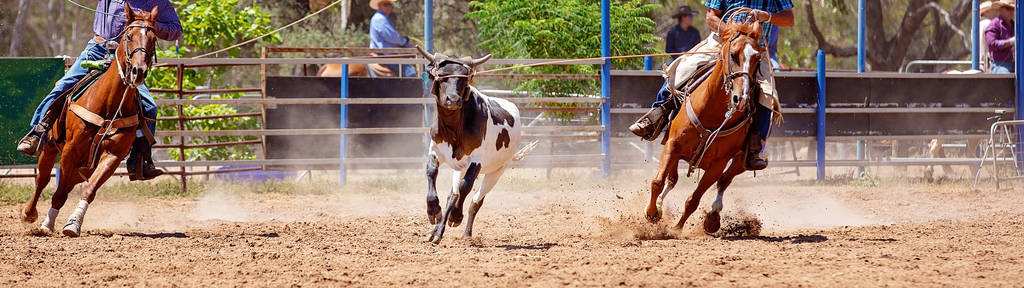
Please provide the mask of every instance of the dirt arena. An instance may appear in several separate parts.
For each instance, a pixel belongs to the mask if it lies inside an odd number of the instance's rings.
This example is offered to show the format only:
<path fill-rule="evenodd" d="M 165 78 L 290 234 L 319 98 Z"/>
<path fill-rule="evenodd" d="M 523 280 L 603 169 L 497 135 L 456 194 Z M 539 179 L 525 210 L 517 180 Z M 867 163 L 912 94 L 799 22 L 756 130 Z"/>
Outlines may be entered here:
<path fill-rule="evenodd" d="M 831 185 L 772 177 L 741 177 L 726 195 L 725 217 L 753 214 L 762 224 L 759 236 L 706 236 L 699 229 L 704 214 L 698 213 L 681 232 L 667 229 L 678 220 L 680 207 L 695 185 L 691 180 L 680 183 L 666 200 L 667 216 L 660 224 L 649 224 L 642 218 L 646 185 L 641 174 L 620 175 L 605 181 L 592 172 L 555 172 L 549 179 L 542 170 L 517 170 L 509 173 L 488 197 L 480 213 L 473 238 L 462 238 L 463 227 L 448 230 L 440 246 L 424 242 L 430 227 L 425 216 L 424 185 L 420 170 L 403 172 L 403 176 L 362 176 L 340 192 L 320 194 L 256 193 L 211 185 L 199 197 L 168 200 L 113 200 L 100 197 L 86 215 L 81 239 L 41 235 L 34 224 L 21 223 L 17 205 L 0 209 L 0 286 L 124 286 L 452 286 L 456 287 L 559 286 L 953 286 L 983 287 L 1018 286 L 1024 281 L 1024 202 L 1021 190 L 971 189 L 967 183 L 905 184 L 883 182 L 879 186 Z M 74 194 L 58 218 L 60 227 L 78 199 Z M 705 195 L 701 210 L 709 208 L 714 192 Z M 438 181 L 440 190 L 447 191 L 450 181 Z M 44 214 L 49 201 L 38 207 Z"/>

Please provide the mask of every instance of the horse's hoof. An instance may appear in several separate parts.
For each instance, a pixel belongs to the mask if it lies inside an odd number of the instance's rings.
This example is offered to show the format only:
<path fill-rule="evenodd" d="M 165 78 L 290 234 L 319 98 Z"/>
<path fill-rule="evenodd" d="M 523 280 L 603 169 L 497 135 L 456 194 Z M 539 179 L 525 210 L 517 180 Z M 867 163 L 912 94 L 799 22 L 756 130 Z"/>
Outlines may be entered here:
<path fill-rule="evenodd" d="M 38 214 L 36 210 L 34 209 L 30 209 L 32 210 L 27 210 L 23 212 L 22 222 L 23 221 L 27 223 L 34 223 L 38 218 Z"/>
<path fill-rule="evenodd" d="M 49 227 L 45 224 L 40 226 L 40 231 L 46 234 L 54 234 L 53 227 Z"/>
<path fill-rule="evenodd" d="M 707 213 L 703 224 L 705 233 L 708 234 L 712 234 L 716 232 L 720 229 L 720 214 L 716 210 L 711 212 Z"/>
<path fill-rule="evenodd" d="M 73 219 L 69 219 L 67 224 L 65 225 L 63 229 L 63 233 L 65 236 L 72 237 L 79 237 L 80 235 L 81 223 L 79 220 Z"/>
<path fill-rule="evenodd" d="M 646 217 L 648 221 L 652 223 L 656 223 L 660 221 L 662 217 L 663 213 L 661 208 L 659 207 L 658 207 L 653 215 L 650 211 L 646 211 Z"/>

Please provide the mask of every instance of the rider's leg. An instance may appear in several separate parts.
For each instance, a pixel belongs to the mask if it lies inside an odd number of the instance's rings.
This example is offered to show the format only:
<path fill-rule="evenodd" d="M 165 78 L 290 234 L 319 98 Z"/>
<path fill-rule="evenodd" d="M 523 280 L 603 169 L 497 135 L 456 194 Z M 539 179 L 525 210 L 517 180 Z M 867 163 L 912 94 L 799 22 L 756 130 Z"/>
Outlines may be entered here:
<path fill-rule="evenodd" d="M 771 126 L 773 110 L 777 102 L 777 92 L 774 87 L 774 81 L 772 73 L 771 65 L 767 57 L 763 57 L 756 76 L 758 94 L 756 103 L 755 121 L 748 139 L 747 155 L 746 160 L 748 170 L 760 170 L 767 167 L 767 162 L 762 155 L 763 150 L 769 134 Z"/>
<path fill-rule="evenodd" d="M 129 153 L 126 165 L 129 173 L 129 177 L 132 181 L 153 179 L 165 173 L 163 170 L 155 168 L 152 158 L 152 146 L 145 137 L 142 131 L 138 130 L 133 144 L 132 149 Z M 143 111 L 144 117 L 150 119 L 156 119 L 157 115 L 157 107 L 148 89 L 145 85 L 138 86 L 138 92 L 142 101 Z M 147 121 L 147 125 L 151 132 L 155 134 L 155 122 L 151 122 Z M 136 171 L 137 167 L 142 167 L 141 179 Z"/>
<path fill-rule="evenodd" d="M 664 73 L 671 75 L 659 91 L 657 95 L 657 99 L 652 107 L 653 108 L 629 127 L 632 132 L 646 140 L 652 140 L 657 137 L 661 130 L 668 121 L 663 117 L 668 117 L 674 110 L 669 111 L 665 108 L 674 109 L 678 107 L 663 107 L 663 103 L 672 96 L 669 89 L 669 82 L 671 82 L 673 88 L 677 88 L 688 80 L 696 71 L 697 67 L 714 60 L 714 55 L 710 54 L 688 54 L 677 57 Z M 719 45 L 716 34 L 713 34 L 690 50 L 690 52 L 714 52 L 719 49 Z"/>
<path fill-rule="evenodd" d="M 88 70 L 80 66 L 83 61 L 99 60 L 106 56 L 107 52 L 106 47 L 90 39 L 86 48 L 80 55 L 61 79 L 56 82 L 55 86 L 51 91 L 41 102 L 35 111 L 30 124 L 32 128 L 28 134 L 22 139 L 17 148 L 19 152 L 33 156 L 38 152 L 39 140 L 41 135 L 49 130 L 51 124 L 54 117 L 58 117 L 52 113 L 47 113 L 54 100 L 73 86 L 87 74 Z M 58 103 L 58 105 L 63 105 L 63 103 Z"/>

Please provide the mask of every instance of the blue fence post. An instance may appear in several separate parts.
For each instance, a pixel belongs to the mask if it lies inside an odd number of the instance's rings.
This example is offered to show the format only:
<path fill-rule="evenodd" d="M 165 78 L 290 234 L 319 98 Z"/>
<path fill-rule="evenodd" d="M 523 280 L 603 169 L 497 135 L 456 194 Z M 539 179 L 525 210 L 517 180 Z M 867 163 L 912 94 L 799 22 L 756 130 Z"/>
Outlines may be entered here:
<path fill-rule="evenodd" d="M 349 98 L 349 64 L 343 64 L 342 67 L 340 83 L 340 98 L 345 99 Z M 339 128 L 343 129 L 347 128 L 347 104 L 344 103 L 340 104 L 339 123 Z M 339 159 L 343 162 L 346 158 L 346 135 L 342 133 L 339 137 Z M 339 163 L 339 175 L 340 185 L 345 187 L 347 180 L 347 171 L 345 163 Z"/>
<path fill-rule="evenodd" d="M 433 15 L 434 13 L 433 0 L 424 0 L 424 41 L 425 47 L 428 52 L 434 52 L 433 25 Z"/>
<path fill-rule="evenodd" d="M 865 56 L 866 51 L 865 40 L 865 24 L 866 26 L 865 4 L 866 0 L 858 0 L 858 26 L 857 71 L 859 73 L 863 73 L 866 71 Z M 859 140 L 856 143 L 857 147 L 856 151 L 857 155 L 857 160 L 865 160 L 865 141 Z M 857 166 L 857 173 L 859 174 L 864 172 L 864 166 Z"/>
<path fill-rule="evenodd" d="M 653 70 L 653 56 L 645 56 L 643 60 L 643 69 L 647 71 Z"/>
<path fill-rule="evenodd" d="M 980 31 L 979 23 L 980 19 L 979 12 L 979 0 L 972 0 L 972 14 L 971 33 L 972 37 L 971 44 L 972 42 L 971 51 L 971 64 L 973 70 L 980 70 L 980 65 L 979 61 L 980 53 L 980 47 L 981 43 L 979 43 Z"/>
<path fill-rule="evenodd" d="M 1024 70 L 1024 61 L 1015 61 L 1015 94 L 1016 98 L 1015 109 L 1015 120 L 1024 120 L 1024 77 L 1021 77 L 1022 70 Z M 1024 156 L 1021 152 L 1024 147 L 1024 128 L 1018 128 L 1015 148 L 1017 152 L 1016 159 L 1020 164 L 1024 165 Z M 1020 33 L 1024 33 L 1024 24 L 1019 21 L 1015 21 L 1015 35 L 1023 35 Z M 1015 45 L 1015 55 L 1024 55 L 1024 46 L 1020 45 Z M 1024 19 L 1024 9 L 1016 9 L 1015 14 L 1015 19 Z M 1016 2 L 1021 2 L 1020 0 Z"/>
<path fill-rule="evenodd" d="M 610 80 L 611 60 L 605 58 L 601 73 L 601 95 L 604 101 L 601 107 L 601 122 L 604 128 L 604 133 L 602 133 L 601 144 L 603 159 L 601 167 L 603 177 L 610 177 L 611 168 L 610 141 L 611 130 L 610 95 Z M 610 57 L 610 0 L 601 0 L 601 57 Z"/>
<path fill-rule="evenodd" d="M 817 57 L 817 78 L 818 88 L 816 114 L 817 114 L 817 127 L 816 132 L 817 150 L 816 156 L 817 180 L 825 180 L 825 151 L 826 129 L 826 71 L 826 56 L 824 50 L 818 50 Z"/>

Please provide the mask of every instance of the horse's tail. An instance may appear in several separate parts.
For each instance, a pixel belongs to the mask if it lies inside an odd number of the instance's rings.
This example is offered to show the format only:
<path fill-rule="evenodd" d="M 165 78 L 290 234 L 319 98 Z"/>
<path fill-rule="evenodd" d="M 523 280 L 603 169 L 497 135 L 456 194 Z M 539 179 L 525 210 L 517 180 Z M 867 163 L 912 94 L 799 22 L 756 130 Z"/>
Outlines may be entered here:
<path fill-rule="evenodd" d="M 520 161 L 524 159 L 539 143 L 539 140 L 534 140 L 533 142 L 529 143 L 524 147 L 514 154 L 513 161 Z"/>

